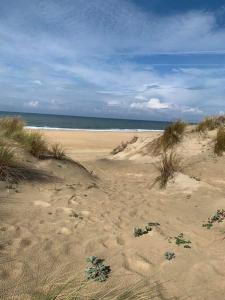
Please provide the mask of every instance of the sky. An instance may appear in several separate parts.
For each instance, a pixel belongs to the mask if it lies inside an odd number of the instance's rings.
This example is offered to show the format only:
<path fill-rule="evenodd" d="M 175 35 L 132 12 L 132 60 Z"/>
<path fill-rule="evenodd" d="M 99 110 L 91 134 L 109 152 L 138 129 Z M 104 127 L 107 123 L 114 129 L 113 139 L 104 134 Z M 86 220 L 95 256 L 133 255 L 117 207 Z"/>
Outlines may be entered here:
<path fill-rule="evenodd" d="M 182 119 L 196 121 L 210 114 L 223 114 L 225 110 L 225 1 L 212 0 L 16 0 L 0 0 L 0 110 L 86 116 L 154 120 L 167 120 Z"/>

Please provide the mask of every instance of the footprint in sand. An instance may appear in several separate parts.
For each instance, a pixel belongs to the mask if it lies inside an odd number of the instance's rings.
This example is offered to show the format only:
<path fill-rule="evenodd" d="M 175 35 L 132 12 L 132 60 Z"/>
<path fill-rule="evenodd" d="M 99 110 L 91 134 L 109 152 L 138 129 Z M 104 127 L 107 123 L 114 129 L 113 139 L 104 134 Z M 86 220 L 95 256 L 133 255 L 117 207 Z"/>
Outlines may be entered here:
<path fill-rule="evenodd" d="M 85 211 L 81 211 L 81 213 L 83 216 L 87 216 L 91 213 L 89 211 L 83 210 Z"/>
<path fill-rule="evenodd" d="M 31 241 L 29 238 L 23 238 L 20 242 L 20 247 L 23 249 L 31 245 L 32 242 Z"/>
<path fill-rule="evenodd" d="M 73 212 L 74 214 L 74 210 L 70 208 L 66 207 L 57 207 L 56 209 L 56 213 L 59 214 L 64 213 L 68 215 L 72 214 Z"/>
<path fill-rule="evenodd" d="M 66 227 L 61 227 L 58 233 L 60 234 L 69 235 L 73 232 L 72 231 Z"/>
<path fill-rule="evenodd" d="M 118 245 L 122 246 L 125 245 L 125 242 L 123 238 L 118 236 L 117 238 L 116 236 L 116 241 Z"/>
<path fill-rule="evenodd" d="M 125 259 L 124 263 L 124 267 L 130 271 L 136 272 L 138 274 L 145 275 L 149 275 L 151 270 L 151 264 L 148 260 L 148 259 L 136 253 L 129 253 L 128 255 L 124 255 L 124 259 Z"/>
<path fill-rule="evenodd" d="M 65 214 L 72 218 L 76 218 L 83 219 L 82 215 L 79 214 L 75 212 L 72 208 L 64 207 L 57 207 L 56 209 L 56 213 L 59 217 L 60 214 Z"/>
<path fill-rule="evenodd" d="M 34 205 L 43 207 L 44 208 L 51 206 L 50 203 L 43 201 L 34 201 L 34 203 L 33 201 Z"/>

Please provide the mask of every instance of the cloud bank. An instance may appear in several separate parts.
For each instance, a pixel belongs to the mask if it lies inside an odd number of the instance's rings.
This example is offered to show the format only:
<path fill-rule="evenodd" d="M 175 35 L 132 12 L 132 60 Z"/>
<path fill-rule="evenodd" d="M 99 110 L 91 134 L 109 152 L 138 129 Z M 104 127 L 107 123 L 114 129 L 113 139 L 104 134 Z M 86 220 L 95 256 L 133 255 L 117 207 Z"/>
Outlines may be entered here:
<path fill-rule="evenodd" d="M 51 113 L 149 119 L 167 119 L 182 117 L 189 119 L 197 119 L 205 114 L 214 113 L 225 110 L 225 26 L 219 22 L 218 10 L 205 11 L 195 8 L 170 14 L 161 14 L 134 1 L 104 0 L 86 1 L 76 0 L 54 1 L 2 0 L 1 4 L 0 17 L 0 105 L 2 110 L 19 110 Z"/>

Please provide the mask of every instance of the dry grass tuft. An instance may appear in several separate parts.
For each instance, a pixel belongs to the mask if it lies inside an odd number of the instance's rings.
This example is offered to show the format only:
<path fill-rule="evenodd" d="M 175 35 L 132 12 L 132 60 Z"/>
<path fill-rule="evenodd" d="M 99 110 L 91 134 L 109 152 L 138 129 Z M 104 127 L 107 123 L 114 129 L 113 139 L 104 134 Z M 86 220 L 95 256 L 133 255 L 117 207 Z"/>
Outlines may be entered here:
<path fill-rule="evenodd" d="M 15 159 L 15 152 L 13 148 L 7 145 L 3 142 L 1 140 L 0 145 L 0 179 L 1 181 L 5 181 L 13 183 L 17 183 L 23 180 L 31 181 L 44 182 L 51 182 L 56 180 L 56 178 L 55 177 L 48 174 L 44 171 L 39 170 L 22 164 Z"/>
<path fill-rule="evenodd" d="M 170 153 L 166 152 L 162 154 L 162 159 L 160 165 L 156 167 L 160 173 L 160 175 L 156 178 L 155 183 L 158 182 L 159 182 L 160 186 L 160 188 L 165 188 L 169 180 L 173 178 L 175 173 L 182 170 L 181 162 L 181 158 L 173 151 L 168 152 Z"/>
<path fill-rule="evenodd" d="M 12 172 L 12 167 L 14 164 L 14 153 L 13 149 L 2 142 L 1 141 L 0 148 L 0 180 L 5 181 L 5 180 L 7 181 L 13 178 L 14 176 L 14 172 Z"/>
<path fill-rule="evenodd" d="M 5 117 L 0 119 L 0 128 L 3 132 L 5 136 L 10 137 L 16 132 L 21 131 L 22 131 L 25 125 L 25 123 L 21 118 L 17 117 Z"/>
<path fill-rule="evenodd" d="M 195 131 L 201 133 L 203 133 L 207 131 L 208 130 L 210 131 L 218 128 L 225 125 L 225 116 L 221 115 L 222 116 L 211 116 L 207 117 L 200 122 L 196 127 Z"/>
<path fill-rule="evenodd" d="M 204 132 L 208 130 L 213 130 L 217 128 L 217 125 L 215 117 L 207 117 L 199 123 L 196 128 L 196 131 L 201 133 Z"/>
<path fill-rule="evenodd" d="M 48 151 L 47 145 L 41 134 L 41 133 L 33 131 L 28 131 L 24 129 L 25 122 L 20 118 L 18 117 L 6 117 L 0 119 L 0 130 L 3 136 L 10 138 L 14 140 L 24 147 L 24 148 L 34 156 L 38 158 L 41 158 L 41 156 L 46 154 Z"/>
<path fill-rule="evenodd" d="M 48 153 L 48 149 L 46 141 L 43 138 L 42 134 L 39 132 L 31 132 L 33 131 L 26 133 L 25 145 L 27 148 L 27 149 L 34 157 L 39 158 L 40 158 Z"/>
<path fill-rule="evenodd" d="M 35 157 L 37 158 L 41 158 L 47 154 L 48 154 L 48 147 L 46 142 L 43 137 L 41 133 L 36 131 L 31 131 L 23 130 L 21 131 L 15 132 L 12 136 L 13 139 L 23 146 L 25 150 L 26 150 L 30 153 Z"/>
<path fill-rule="evenodd" d="M 50 151 L 50 155 L 54 158 L 60 160 L 61 160 L 65 159 L 66 155 L 65 151 L 62 145 L 58 143 L 56 143 L 52 145 Z"/>
<path fill-rule="evenodd" d="M 179 143 L 182 139 L 187 125 L 185 122 L 181 121 L 176 121 L 165 128 L 163 135 L 158 138 L 151 143 L 150 148 L 150 149 L 154 155 L 158 155 L 162 152 L 164 152 L 172 148 Z"/>
<path fill-rule="evenodd" d="M 224 127 L 220 127 L 217 132 L 216 139 L 215 138 L 214 152 L 216 155 L 221 156 L 225 150 L 225 129 Z"/>

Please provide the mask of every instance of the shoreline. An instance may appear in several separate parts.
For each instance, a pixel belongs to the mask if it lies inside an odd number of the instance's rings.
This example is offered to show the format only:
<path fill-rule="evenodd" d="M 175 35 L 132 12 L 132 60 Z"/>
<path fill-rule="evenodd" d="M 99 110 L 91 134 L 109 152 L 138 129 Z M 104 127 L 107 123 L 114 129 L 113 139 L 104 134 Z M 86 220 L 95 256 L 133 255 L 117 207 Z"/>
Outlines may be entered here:
<path fill-rule="evenodd" d="M 39 130 L 54 131 L 58 131 L 62 132 L 64 131 L 86 132 L 118 132 L 127 133 L 138 132 L 136 133 L 143 132 L 162 132 L 165 130 L 161 129 L 119 129 L 115 128 L 109 129 L 94 129 L 76 128 L 67 128 L 49 127 L 29 126 L 25 126 L 25 128 L 30 129 Z"/>

